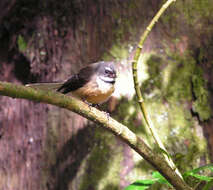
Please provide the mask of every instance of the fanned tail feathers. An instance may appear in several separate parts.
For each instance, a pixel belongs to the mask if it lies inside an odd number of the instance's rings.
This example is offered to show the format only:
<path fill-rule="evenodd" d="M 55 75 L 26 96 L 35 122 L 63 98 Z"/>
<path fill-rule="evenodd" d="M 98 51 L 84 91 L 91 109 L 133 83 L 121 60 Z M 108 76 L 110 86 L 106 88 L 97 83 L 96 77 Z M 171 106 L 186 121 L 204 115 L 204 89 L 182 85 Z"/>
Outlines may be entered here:
<path fill-rule="evenodd" d="M 55 91 L 61 87 L 64 82 L 54 82 L 50 83 L 36 83 L 28 84 L 25 86 L 37 89 L 45 90 L 50 91 Z"/>

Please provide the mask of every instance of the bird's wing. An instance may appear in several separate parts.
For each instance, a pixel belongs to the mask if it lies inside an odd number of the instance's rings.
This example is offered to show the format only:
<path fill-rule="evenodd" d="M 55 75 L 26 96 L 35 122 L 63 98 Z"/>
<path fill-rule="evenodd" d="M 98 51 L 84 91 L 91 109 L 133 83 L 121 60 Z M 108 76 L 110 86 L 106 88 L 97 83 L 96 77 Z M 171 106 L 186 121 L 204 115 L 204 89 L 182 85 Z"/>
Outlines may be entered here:
<path fill-rule="evenodd" d="M 65 94 L 76 90 L 82 87 L 87 83 L 88 83 L 93 75 L 96 71 L 95 67 L 96 68 L 98 63 L 93 63 L 84 68 L 80 70 L 78 74 L 73 75 L 65 82 L 57 82 L 45 83 L 41 83 L 27 84 L 26 86 L 33 88 L 35 88 L 45 90 L 54 90 Z"/>
<path fill-rule="evenodd" d="M 82 87 L 87 83 L 89 82 L 95 71 L 94 71 L 93 67 L 89 66 L 88 66 L 84 68 L 79 71 L 79 73 L 74 75 L 70 78 L 60 87 L 59 87 L 57 91 L 58 91 L 65 94 L 76 90 Z"/>

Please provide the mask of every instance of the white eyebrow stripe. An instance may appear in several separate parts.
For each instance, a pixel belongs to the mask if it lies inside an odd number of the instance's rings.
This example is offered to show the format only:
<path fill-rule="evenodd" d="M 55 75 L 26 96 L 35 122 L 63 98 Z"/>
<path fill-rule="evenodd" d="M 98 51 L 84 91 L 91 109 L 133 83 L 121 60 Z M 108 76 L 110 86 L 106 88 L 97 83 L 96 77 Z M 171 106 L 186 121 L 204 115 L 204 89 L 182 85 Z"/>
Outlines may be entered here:
<path fill-rule="evenodd" d="M 110 67 L 105 67 L 106 70 L 113 71 Z"/>

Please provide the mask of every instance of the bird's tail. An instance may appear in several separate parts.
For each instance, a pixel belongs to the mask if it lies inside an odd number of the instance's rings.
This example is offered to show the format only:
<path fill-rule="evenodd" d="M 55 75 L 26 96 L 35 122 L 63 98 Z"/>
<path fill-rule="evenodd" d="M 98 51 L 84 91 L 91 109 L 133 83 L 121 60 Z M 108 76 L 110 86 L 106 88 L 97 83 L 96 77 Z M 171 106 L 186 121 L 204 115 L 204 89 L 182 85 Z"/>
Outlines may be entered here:
<path fill-rule="evenodd" d="M 59 89 L 62 85 L 64 82 L 54 82 L 50 83 L 36 83 L 28 84 L 25 86 L 37 89 L 45 90 L 50 91 L 57 91 L 57 89 Z"/>

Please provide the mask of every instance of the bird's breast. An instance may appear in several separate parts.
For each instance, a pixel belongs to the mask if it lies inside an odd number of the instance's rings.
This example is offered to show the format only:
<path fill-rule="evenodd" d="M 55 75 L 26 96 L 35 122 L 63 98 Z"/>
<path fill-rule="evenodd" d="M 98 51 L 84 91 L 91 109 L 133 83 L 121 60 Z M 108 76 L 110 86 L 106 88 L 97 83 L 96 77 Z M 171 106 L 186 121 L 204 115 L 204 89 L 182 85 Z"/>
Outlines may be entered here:
<path fill-rule="evenodd" d="M 81 98 L 81 99 L 85 100 L 90 103 L 95 104 L 99 104 L 105 102 L 111 95 L 114 91 L 114 85 L 109 83 L 104 82 L 99 79 L 100 80 L 95 80 L 97 81 L 87 83 L 87 84 L 73 92 L 74 95 Z"/>

